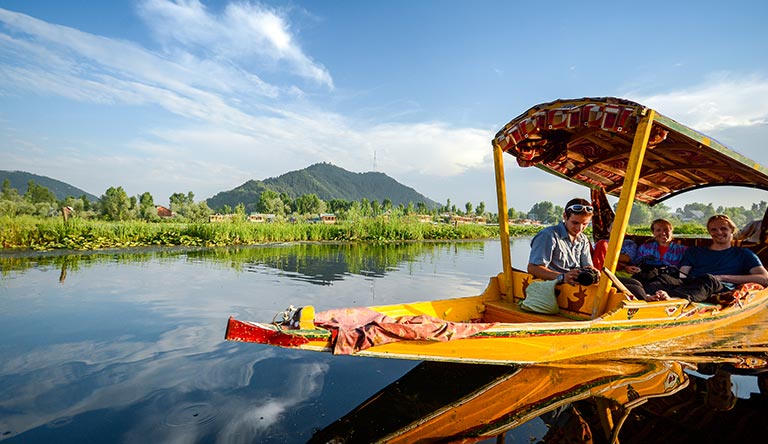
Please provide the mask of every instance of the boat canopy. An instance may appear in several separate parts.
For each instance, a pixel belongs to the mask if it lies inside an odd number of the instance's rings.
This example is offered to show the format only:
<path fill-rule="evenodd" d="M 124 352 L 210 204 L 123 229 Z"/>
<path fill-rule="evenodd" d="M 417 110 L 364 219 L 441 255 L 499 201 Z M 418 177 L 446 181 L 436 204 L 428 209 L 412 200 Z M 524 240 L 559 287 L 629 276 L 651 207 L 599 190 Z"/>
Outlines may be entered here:
<path fill-rule="evenodd" d="M 496 135 L 493 143 L 503 151 L 515 156 L 520 166 L 533 166 L 592 188 L 602 188 L 606 194 L 620 196 L 629 164 L 633 141 L 640 120 L 651 110 L 638 103 L 618 98 L 603 97 L 562 100 L 536 105 L 507 124 Z M 724 185 L 750 187 L 768 190 L 768 170 L 720 143 L 657 112 L 653 112 L 649 139 L 640 171 L 634 200 L 653 205 L 679 194 L 701 188 Z"/>

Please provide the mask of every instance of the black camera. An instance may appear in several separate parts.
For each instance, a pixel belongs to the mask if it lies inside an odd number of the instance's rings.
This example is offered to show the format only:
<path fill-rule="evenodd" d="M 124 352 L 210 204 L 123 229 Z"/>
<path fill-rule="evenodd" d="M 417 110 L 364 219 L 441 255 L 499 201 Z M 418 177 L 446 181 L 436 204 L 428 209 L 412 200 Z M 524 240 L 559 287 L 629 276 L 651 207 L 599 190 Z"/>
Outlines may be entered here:
<path fill-rule="evenodd" d="M 597 270 L 593 268 L 580 268 L 576 280 L 580 285 L 585 286 L 589 286 L 595 284 L 599 279 L 599 274 Z"/>

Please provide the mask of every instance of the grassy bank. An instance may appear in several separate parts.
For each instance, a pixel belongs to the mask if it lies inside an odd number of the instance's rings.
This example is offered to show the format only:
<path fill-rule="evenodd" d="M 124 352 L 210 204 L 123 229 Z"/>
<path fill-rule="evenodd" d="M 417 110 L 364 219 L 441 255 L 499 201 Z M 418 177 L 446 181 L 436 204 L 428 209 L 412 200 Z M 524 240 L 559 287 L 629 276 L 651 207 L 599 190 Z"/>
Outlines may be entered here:
<path fill-rule="evenodd" d="M 459 225 L 421 223 L 407 217 L 396 219 L 364 219 L 353 222 L 343 222 L 333 225 L 296 223 L 270 223 L 266 224 L 248 223 L 150 223 L 138 221 L 112 222 L 75 219 L 65 222 L 59 219 L 24 217 L 0 219 L 0 243 L 4 249 L 26 248 L 38 250 L 64 249 L 83 250 L 145 246 L 210 246 L 249 245 L 272 242 L 317 241 L 404 241 L 478 239 L 498 237 L 498 227 L 471 224 Z M 532 227 L 513 227 L 511 235 L 534 234 L 539 229 Z"/>

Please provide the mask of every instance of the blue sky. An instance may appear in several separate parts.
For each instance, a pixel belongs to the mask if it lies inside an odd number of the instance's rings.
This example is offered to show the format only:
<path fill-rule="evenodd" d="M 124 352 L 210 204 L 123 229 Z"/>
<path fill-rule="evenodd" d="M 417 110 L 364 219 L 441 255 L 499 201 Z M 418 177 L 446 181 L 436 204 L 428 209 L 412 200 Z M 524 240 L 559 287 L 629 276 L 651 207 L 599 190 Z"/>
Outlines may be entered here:
<path fill-rule="evenodd" d="M 768 165 L 768 4 L 762 1 L 637 2 L 403 1 L 276 2 L 171 0 L 51 1 L 5 0 L 0 3 L 0 169 L 26 171 L 59 179 L 100 196 L 109 186 L 123 186 L 130 196 L 149 191 L 158 203 L 167 203 L 171 193 L 192 191 L 198 201 L 253 179 L 266 179 L 319 162 L 329 162 L 356 173 L 374 170 L 383 172 L 438 202 L 481 202 L 496 210 L 490 138 L 507 122 L 535 104 L 562 98 L 609 95 L 635 100 L 714 137 L 761 164 Z M 520 169 L 510 157 L 506 165 L 510 207 L 525 211 L 542 199 L 562 204 L 573 196 L 587 197 L 588 192 L 534 169 Z M 739 189 L 714 192 L 710 190 L 667 201 L 674 208 L 693 201 L 745 206 L 768 197 L 764 192 Z"/>

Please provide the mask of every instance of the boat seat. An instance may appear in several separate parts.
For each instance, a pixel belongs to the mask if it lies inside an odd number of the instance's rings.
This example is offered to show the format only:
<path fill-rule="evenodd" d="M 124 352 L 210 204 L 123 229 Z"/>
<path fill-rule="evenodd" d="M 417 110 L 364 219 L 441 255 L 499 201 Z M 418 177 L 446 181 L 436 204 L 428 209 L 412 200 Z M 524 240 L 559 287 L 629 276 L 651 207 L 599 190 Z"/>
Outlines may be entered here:
<path fill-rule="evenodd" d="M 587 320 L 592 319 L 594 305 L 596 301 L 597 284 L 585 287 L 580 285 L 557 285 L 556 290 L 556 296 L 561 316 L 570 319 Z M 534 279 L 532 275 L 526 272 L 512 268 L 511 289 L 504 295 L 503 300 L 510 303 L 517 304 L 525 298 L 525 290 L 530 282 Z M 597 310 L 598 315 L 603 313 L 605 309 L 610 310 L 616 306 L 618 301 L 625 298 L 621 294 L 617 293 L 615 288 L 611 288 L 608 298 L 604 301 L 600 301 L 601 307 Z"/>
<path fill-rule="evenodd" d="M 523 310 L 517 303 L 512 303 L 504 301 L 485 302 L 485 311 L 483 314 L 483 322 L 529 323 L 546 322 L 566 322 L 575 320 L 561 314 L 547 314 L 535 313 Z"/>

